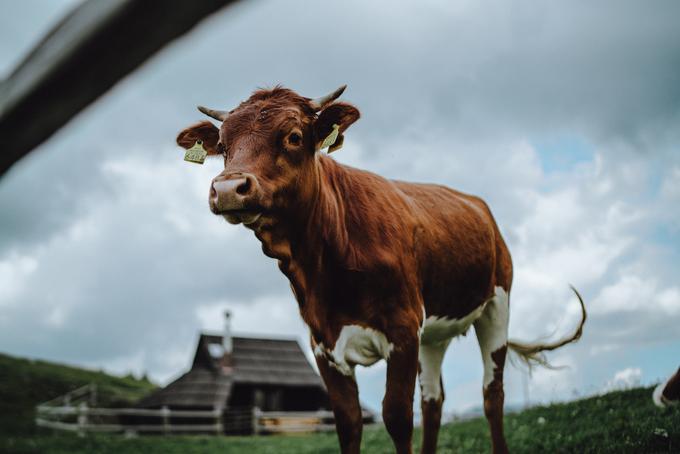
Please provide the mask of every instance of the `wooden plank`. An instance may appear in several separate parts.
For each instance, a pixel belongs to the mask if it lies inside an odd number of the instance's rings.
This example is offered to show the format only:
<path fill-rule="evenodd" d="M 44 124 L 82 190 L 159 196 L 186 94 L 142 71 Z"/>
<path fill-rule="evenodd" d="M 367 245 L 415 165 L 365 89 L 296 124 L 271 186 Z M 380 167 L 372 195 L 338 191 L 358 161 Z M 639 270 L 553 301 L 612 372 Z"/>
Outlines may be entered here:
<path fill-rule="evenodd" d="M 36 418 L 36 426 L 54 429 L 71 431 L 75 432 L 81 430 L 88 432 L 122 432 L 128 430 L 139 432 L 162 432 L 166 431 L 170 433 L 215 432 L 216 428 L 216 424 L 172 425 L 138 425 L 108 424 L 88 424 L 81 427 L 77 424 L 65 423 L 56 421 L 52 421 Z M 222 427 L 217 427 L 221 431 Z"/>
<path fill-rule="evenodd" d="M 42 403 L 38 405 L 38 407 L 45 406 L 49 406 L 54 403 L 59 402 L 63 403 L 64 399 L 68 398 L 72 399 L 80 397 L 87 395 L 90 390 L 90 383 L 74 390 L 70 391 L 63 395 L 57 397 L 48 401 Z"/>
<path fill-rule="evenodd" d="M 42 427 L 56 429 L 61 430 L 74 431 L 74 432 L 78 430 L 78 425 L 74 423 L 66 423 L 55 421 L 45 420 L 37 417 L 35 421 L 37 426 Z"/>
<path fill-rule="evenodd" d="M 289 412 L 281 411 L 260 411 L 259 416 L 263 418 L 276 418 L 299 417 L 305 418 L 309 417 L 328 418 L 333 418 L 334 416 L 333 412 L 328 410 L 318 410 L 320 411 L 311 412 L 293 411 Z M 365 418 L 370 416 L 372 414 L 366 411 L 362 411 L 362 417 Z"/>
<path fill-rule="evenodd" d="M 187 32 L 205 17 L 237 0 L 202 0 L 198 1 L 176 0 L 87 0 L 74 9 L 45 36 L 0 86 L 0 135 L 3 145 L 0 155 L 0 177 L 4 174 L 12 165 L 48 138 L 78 113 L 168 43 Z"/>
<path fill-rule="evenodd" d="M 187 425 L 133 425 L 111 424 L 91 424 L 84 429 L 89 432 L 122 432 L 127 430 L 131 430 L 137 432 L 154 432 L 171 434 L 172 433 L 210 432 L 214 433 L 215 429 L 215 424 Z"/>
<path fill-rule="evenodd" d="M 215 424 L 202 425 L 192 424 L 190 425 L 169 425 L 167 428 L 168 433 L 180 433 L 203 432 L 209 432 L 214 433 L 215 429 Z M 161 425 L 124 425 L 122 429 L 128 429 L 140 432 L 163 432 L 166 428 Z M 222 430 L 221 426 L 219 430 Z"/>
<path fill-rule="evenodd" d="M 262 418 L 330 418 L 334 417 L 333 412 L 323 410 L 321 411 L 306 412 L 302 411 L 293 411 L 289 412 L 281 411 L 263 411 L 259 412 L 259 417 Z"/>
<path fill-rule="evenodd" d="M 333 424 L 318 424 L 312 426 L 308 425 L 288 426 L 260 426 L 260 433 L 298 433 L 334 431 L 336 426 Z"/>
<path fill-rule="evenodd" d="M 83 412 L 88 415 L 97 416 L 119 416 L 123 415 L 136 416 L 162 417 L 166 414 L 162 410 L 146 409 L 124 408 L 86 408 L 81 410 L 77 407 L 47 407 L 41 406 L 37 408 L 37 414 L 50 415 L 74 415 Z M 213 418 L 218 417 L 220 413 L 212 410 L 207 410 L 203 411 L 197 410 L 174 410 L 168 409 L 167 417 L 200 418 Z"/>

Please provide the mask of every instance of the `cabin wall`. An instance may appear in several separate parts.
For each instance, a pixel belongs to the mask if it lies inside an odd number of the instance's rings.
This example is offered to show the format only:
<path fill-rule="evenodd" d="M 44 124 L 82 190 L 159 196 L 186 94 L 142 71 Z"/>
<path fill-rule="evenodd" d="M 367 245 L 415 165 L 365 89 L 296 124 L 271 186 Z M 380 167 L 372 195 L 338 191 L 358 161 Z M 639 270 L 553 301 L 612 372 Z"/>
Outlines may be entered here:
<path fill-rule="evenodd" d="M 232 387 L 228 408 L 258 407 L 261 411 L 315 411 L 321 409 L 330 409 L 328 399 L 323 389 L 313 386 L 303 386 L 299 387 L 267 385 L 251 385 L 236 384 Z"/>

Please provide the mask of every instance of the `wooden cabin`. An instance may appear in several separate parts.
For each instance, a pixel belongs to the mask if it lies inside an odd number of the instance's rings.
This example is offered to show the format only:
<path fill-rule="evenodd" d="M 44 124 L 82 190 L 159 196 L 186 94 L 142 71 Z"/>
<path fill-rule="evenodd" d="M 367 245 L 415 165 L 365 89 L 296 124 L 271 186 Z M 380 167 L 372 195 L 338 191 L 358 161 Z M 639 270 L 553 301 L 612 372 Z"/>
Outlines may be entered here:
<path fill-rule="evenodd" d="M 137 404 L 136 408 L 153 409 L 167 408 L 173 410 L 208 410 L 221 411 L 224 416 L 224 431 L 228 433 L 252 433 L 253 410 L 264 412 L 315 412 L 319 410 L 330 410 L 327 392 L 321 379 L 308 360 L 297 340 L 247 337 L 232 337 L 228 315 L 224 334 L 201 334 L 199 339 L 190 370 L 166 386 L 141 399 Z M 326 418 L 318 424 L 333 423 Z M 373 422 L 373 416 L 369 415 L 367 422 Z M 177 419 L 172 424 L 182 424 Z M 309 417 L 301 418 L 309 422 Z"/>

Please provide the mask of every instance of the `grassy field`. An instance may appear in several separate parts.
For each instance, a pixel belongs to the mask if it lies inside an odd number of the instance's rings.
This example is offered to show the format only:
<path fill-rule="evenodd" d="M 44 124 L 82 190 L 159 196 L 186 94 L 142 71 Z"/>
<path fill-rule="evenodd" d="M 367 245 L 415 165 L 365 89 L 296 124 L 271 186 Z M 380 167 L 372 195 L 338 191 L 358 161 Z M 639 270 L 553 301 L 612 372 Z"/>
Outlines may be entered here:
<path fill-rule="evenodd" d="M 114 435 L 89 436 L 82 438 L 69 434 L 54 434 L 44 430 L 36 431 L 32 423 L 34 405 L 81 385 L 91 382 L 99 383 L 104 401 L 113 404 L 136 398 L 154 388 L 151 383 L 130 378 L 111 377 L 106 374 L 42 362 L 33 362 L 0 355 L 0 453 L 141 453 L 145 454 L 200 453 L 296 454 L 339 452 L 335 433 L 292 436 L 229 437 L 142 437 L 129 439 Z M 652 405 L 650 388 L 638 388 L 562 404 L 533 408 L 505 418 L 506 433 L 510 450 L 517 453 L 569 452 L 574 453 L 680 453 L 680 408 L 660 410 Z M 440 434 L 440 452 L 475 453 L 490 451 L 487 425 L 483 418 L 444 426 Z M 382 427 L 365 428 L 362 452 L 373 453 L 393 453 L 391 441 Z M 421 432 L 417 429 L 413 445 L 418 446 Z"/>
<path fill-rule="evenodd" d="M 659 410 L 652 406 L 650 397 L 651 389 L 639 388 L 568 403 L 535 408 L 506 417 L 506 433 L 511 452 L 526 453 L 568 452 L 573 453 L 662 453 L 680 452 L 680 408 Z M 118 436 L 89 436 L 84 438 L 68 435 L 53 435 L 43 433 L 32 436 L 6 437 L 0 439 L 0 452 L 15 453 L 148 453 L 226 453 L 270 454 L 334 453 L 339 451 L 335 434 L 287 436 L 235 437 L 144 437 L 129 439 Z M 486 422 L 481 418 L 443 427 L 440 436 L 440 452 L 474 453 L 489 452 L 490 448 Z M 366 428 L 363 439 L 363 453 L 393 453 L 388 436 L 383 428 Z M 420 433 L 417 429 L 414 444 L 418 446 Z"/>
<path fill-rule="evenodd" d="M 156 387 L 147 380 L 138 380 L 131 377 L 115 377 L 104 373 L 42 361 L 33 361 L 0 354 L 0 436 L 6 435 L 31 434 L 36 430 L 34 424 L 34 407 L 38 404 L 59 396 L 84 385 L 94 382 L 97 386 L 98 401 L 101 406 L 123 406 L 138 399 Z"/>

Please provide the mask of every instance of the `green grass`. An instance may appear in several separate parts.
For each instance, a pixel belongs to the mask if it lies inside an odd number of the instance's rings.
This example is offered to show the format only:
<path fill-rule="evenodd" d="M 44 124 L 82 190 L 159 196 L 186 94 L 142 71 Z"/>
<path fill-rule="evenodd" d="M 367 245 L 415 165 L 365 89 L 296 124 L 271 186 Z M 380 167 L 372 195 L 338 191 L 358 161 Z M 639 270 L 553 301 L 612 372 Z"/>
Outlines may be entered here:
<path fill-rule="evenodd" d="M 129 378 L 112 377 L 105 374 L 41 362 L 33 362 L 0 355 L 0 453 L 139 453 L 148 454 L 199 453 L 298 454 L 339 452 L 335 433 L 292 436 L 228 437 L 188 436 L 153 436 L 128 439 L 118 435 L 89 435 L 83 438 L 70 434 L 54 433 L 44 430 L 36 431 L 32 425 L 32 406 L 86 383 L 95 382 L 102 387 L 104 400 L 113 403 L 138 397 L 153 387 L 150 383 Z M 639 388 L 566 403 L 534 408 L 505 417 L 506 438 L 512 453 L 551 453 L 555 452 L 588 453 L 657 453 L 680 452 L 680 408 L 660 410 L 652 405 L 650 388 Z M 478 419 L 443 426 L 439 439 L 439 452 L 475 453 L 491 451 L 486 420 Z M 391 441 L 383 428 L 373 427 L 364 430 L 362 451 L 368 453 L 393 453 Z M 414 447 L 420 444 L 420 429 L 415 432 Z"/>
<path fill-rule="evenodd" d="M 103 406 L 122 406 L 134 401 L 156 387 L 147 380 L 138 380 L 131 377 L 116 377 L 104 373 L 42 361 L 33 361 L 0 354 L 0 436 L 8 434 L 33 434 L 36 430 L 34 423 L 34 409 L 36 405 L 62 395 L 86 384 L 93 383 L 97 385 L 98 403 Z"/>
<path fill-rule="evenodd" d="M 651 388 L 639 388 L 568 403 L 535 408 L 505 418 L 506 434 L 511 452 L 526 453 L 568 452 L 573 453 L 659 453 L 680 452 L 680 408 L 659 410 L 651 402 Z M 332 433 L 314 435 L 243 437 L 143 437 L 126 439 L 121 436 L 88 436 L 84 438 L 63 434 L 0 438 L 0 452 L 17 453 L 145 453 L 247 453 L 251 454 L 338 453 L 336 436 Z M 476 419 L 443 427 L 440 436 L 440 452 L 477 453 L 490 451 L 488 432 L 485 419 Z M 364 433 L 362 451 L 369 453 L 387 453 L 394 452 L 388 436 L 383 428 L 367 428 Z M 416 430 L 414 445 L 418 446 L 421 431 Z M 545 422 L 541 425 L 538 418 L 544 418 Z"/>

